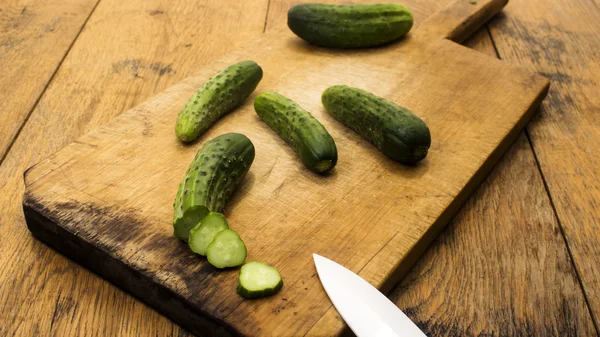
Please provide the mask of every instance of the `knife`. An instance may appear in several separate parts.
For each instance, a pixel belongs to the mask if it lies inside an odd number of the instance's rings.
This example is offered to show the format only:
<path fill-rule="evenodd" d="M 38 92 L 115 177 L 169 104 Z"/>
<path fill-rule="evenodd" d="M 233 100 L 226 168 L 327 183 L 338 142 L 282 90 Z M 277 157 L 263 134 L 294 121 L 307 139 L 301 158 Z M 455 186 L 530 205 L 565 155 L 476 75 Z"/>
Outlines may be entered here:
<path fill-rule="evenodd" d="M 315 264 L 319 278 L 328 296 L 337 310 L 356 336 L 361 337 L 427 337 L 394 303 L 392 303 L 387 297 L 366 281 L 356 274 L 335 262 L 317 254 L 313 254 Z"/>

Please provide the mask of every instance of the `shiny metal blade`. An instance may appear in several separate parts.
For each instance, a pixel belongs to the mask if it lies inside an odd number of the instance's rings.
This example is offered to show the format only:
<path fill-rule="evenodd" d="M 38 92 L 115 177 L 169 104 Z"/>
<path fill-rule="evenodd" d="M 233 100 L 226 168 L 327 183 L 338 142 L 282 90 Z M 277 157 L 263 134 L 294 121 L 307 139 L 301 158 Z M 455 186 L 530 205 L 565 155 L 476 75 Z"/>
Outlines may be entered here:
<path fill-rule="evenodd" d="M 394 303 L 393 303 L 373 286 L 356 274 L 335 262 L 319 255 L 313 254 L 317 271 L 323 287 L 334 305 L 346 323 L 358 337 L 394 337 L 398 336 L 407 337 L 427 337 Z"/>

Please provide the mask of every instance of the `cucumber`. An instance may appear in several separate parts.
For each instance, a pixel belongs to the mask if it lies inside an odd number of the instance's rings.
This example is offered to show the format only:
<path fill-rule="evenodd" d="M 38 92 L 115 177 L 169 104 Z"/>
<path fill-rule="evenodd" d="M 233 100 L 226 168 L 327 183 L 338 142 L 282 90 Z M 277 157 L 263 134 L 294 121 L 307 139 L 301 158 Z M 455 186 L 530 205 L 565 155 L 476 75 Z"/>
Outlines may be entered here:
<path fill-rule="evenodd" d="M 277 93 L 269 92 L 259 94 L 254 102 L 254 107 L 256 112 L 260 118 L 283 138 L 300 156 L 305 167 L 316 173 L 323 174 L 333 169 L 337 162 L 337 151 L 335 143 L 333 139 L 322 124 L 307 111 L 291 100 Z"/>
<path fill-rule="evenodd" d="M 188 241 L 190 229 L 196 226 L 210 211 L 222 213 L 226 203 L 248 171 L 255 157 L 255 148 L 251 141 L 244 135 L 237 133 L 228 133 L 216 137 L 204 143 L 191 163 L 180 184 L 174 204 L 174 235 L 184 241 Z"/>
<path fill-rule="evenodd" d="M 247 254 L 246 246 L 236 231 L 226 229 L 217 233 L 212 241 L 208 246 L 206 252 L 207 259 L 210 264 L 217 268 L 226 268 L 239 266 L 245 261 Z"/>
<path fill-rule="evenodd" d="M 425 122 L 408 110 L 392 102 L 360 89 L 341 85 L 337 85 L 327 88 L 322 95 L 322 102 L 327 112 L 347 126 L 355 131 L 387 156 L 403 164 L 414 164 L 426 157 L 431 143 L 430 131 Z"/>
<path fill-rule="evenodd" d="M 308 42 L 319 46 L 344 49 L 370 47 L 384 44 L 396 40 L 408 33 L 413 25 L 413 16 L 409 9 L 402 5 L 393 3 L 365 4 L 345 4 L 341 5 L 314 3 L 306 3 L 293 6 L 288 12 L 288 27 L 298 36 Z"/>
<path fill-rule="evenodd" d="M 191 250 L 199 255 L 206 256 L 207 247 L 213 240 L 215 235 L 222 230 L 229 229 L 228 224 L 223 214 L 215 212 L 209 212 L 201 221 L 200 223 L 190 230 L 189 238 L 188 242 Z"/>
<path fill-rule="evenodd" d="M 238 294 L 245 298 L 251 299 L 261 297 L 270 296 L 278 292 L 283 287 L 283 281 L 277 269 L 261 262 L 250 262 L 242 266 L 239 277 L 239 281 L 237 289 Z"/>
<path fill-rule="evenodd" d="M 222 70 L 203 84 L 201 88 L 190 98 L 178 115 L 175 131 L 178 138 L 183 142 L 193 142 L 200 136 L 216 121 L 221 117 L 241 104 L 254 90 L 262 78 L 263 72 L 260 66 L 253 61 L 247 60 L 232 65 Z"/>

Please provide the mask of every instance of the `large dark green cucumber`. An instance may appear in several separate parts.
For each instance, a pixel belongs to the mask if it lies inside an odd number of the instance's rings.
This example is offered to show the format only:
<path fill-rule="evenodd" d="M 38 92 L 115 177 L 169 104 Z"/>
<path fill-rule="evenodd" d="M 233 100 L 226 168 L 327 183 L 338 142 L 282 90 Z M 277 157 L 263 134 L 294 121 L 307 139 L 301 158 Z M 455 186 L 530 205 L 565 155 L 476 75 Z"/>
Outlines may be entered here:
<path fill-rule="evenodd" d="M 387 43 L 400 38 L 409 32 L 413 25 L 413 17 L 409 9 L 402 5 L 393 3 L 367 4 L 347 4 L 339 5 L 315 3 L 305 3 L 293 6 L 288 12 L 288 27 L 299 37 L 313 44 L 325 47 L 340 48 L 356 48 L 376 46 Z"/>
<path fill-rule="evenodd" d="M 217 212 L 222 212 L 226 203 L 250 168 L 255 156 L 255 149 L 253 144 L 246 136 L 236 133 L 226 133 L 204 143 L 195 156 L 179 186 L 174 205 L 174 233 L 176 237 L 187 242 L 190 230 L 200 222 L 210 211 Z"/>
<path fill-rule="evenodd" d="M 337 162 L 337 151 L 335 142 L 323 125 L 308 112 L 291 100 L 277 93 L 269 92 L 265 92 L 257 96 L 254 102 L 254 107 L 259 117 L 283 138 L 300 156 L 306 168 L 316 173 L 323 174 L 333 169 Z"/>
<path fill-rule="evenodd" d="M 408 110 L 392 102 L 360 89 L 341 85 L 337 85 L 327 88 L 322 95 L 322 102 L 327 112 L 350 128 L 354 130 L 387 156 L 399 162 L 406 164 L 414 164 L 426 157 L 431 143 L 430 131 L 425 122 Z"/>
<path fill-rule="evenodd" d="M 243 102 L 254 90 L 262 78 L 263 74 L 261 67 L 253 61 L 249 60 L 234 64 L 222 70 L 203 84 L 203 85 L 189 100 L 180 112 L 178 116 L 175 131 L 178 138 L 184 142 L 191 142 L 195 140 L 200 136 L 216 121 L 221 117 L 243 103 Z"/>

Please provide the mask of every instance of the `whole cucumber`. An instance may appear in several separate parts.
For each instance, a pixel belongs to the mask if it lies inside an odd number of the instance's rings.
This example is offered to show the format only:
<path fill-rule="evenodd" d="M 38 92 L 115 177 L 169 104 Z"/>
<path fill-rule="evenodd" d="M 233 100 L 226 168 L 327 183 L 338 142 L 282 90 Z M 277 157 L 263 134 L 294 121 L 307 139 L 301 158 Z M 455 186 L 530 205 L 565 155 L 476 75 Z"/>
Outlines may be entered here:
<path fill-rule="evenodd" d="M 359 134 L 387 156 L 403 164 L 414 164 L 426 157 L 431 143 L 430 131 L 425 122 L 408 110 L 392 102 L 360 89 L 341 85 L 337 85 L 327 88 L 322 95 L 322 102 L 327 112 L 347 126 Z"/>
<path fill-rule="evenodd" d="M 254 102 L 254 108 L 260 118 L 283 138 L 300 156 L 306 168 L 316 173 L 323 174 L 333 169 L 337 162 L 337 150 L 334 140 L 322 124 L 307 111 L 291 100 L 277 93 L 269 92 L 265 92 L 257 96 Z"/>
<path fill-rule="evenodd" d="M 232 65 L 222 70 L 203 84 L 201 88 L 197 91 L 194 94 L 179 113 L 177 119 L 175 131 L 178 138 L 183 142 L 193 142 L 200 136 L 216 121 L 221 117 L 243 103 L 243 102 L 254 90 L 262 78 L 263 74 L 262 68 L 253 61 L 247 60 Z"/>
<path fill-rule="evenodd" d="M 246 136 L 236 133 L 228 133 L 216 137 L 204 143 L 195 156 L 179 186 L 174 205 L 174 233 L 176 237 L 186 242 L 188 241 L 189 231 L 195 226 L 211 211 L 221 213 L 226 203 L 248 171 L 255 157 L 255 149 L 253 144 Z"/>
<path fill-rule="evenodd" d="M 409 9 L 402 5 L 393 3 L 365 4 L 347 4 L 339 5 L 315 3 L 305 3 L 293 6 L 288 12 L 288 26 L 296 35 L 310 43 L 324 47 L 341 48 L 358 48 L 375 46 L 387 43 L 400 38 L 409 32 L 413 25 L 413 16 Z"/>

